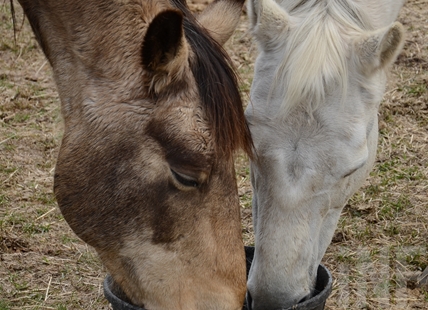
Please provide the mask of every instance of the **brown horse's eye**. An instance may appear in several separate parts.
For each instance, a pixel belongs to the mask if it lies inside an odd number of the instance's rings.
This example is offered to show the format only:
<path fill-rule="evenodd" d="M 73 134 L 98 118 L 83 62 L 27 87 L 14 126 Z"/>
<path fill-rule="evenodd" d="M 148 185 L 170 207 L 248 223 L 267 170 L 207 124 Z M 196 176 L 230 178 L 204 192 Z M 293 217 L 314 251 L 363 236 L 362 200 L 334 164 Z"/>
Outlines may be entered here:
<path fill-rule="evenodd" d="M 187 175 L 185 175 L 181 173 L 179 173 L 171 169 L 171 172 L 174 179 L 183 186 L 187 188 L 197 188 L 200 186 L 199 182 L 195 179 Z M 179 186 L 178 185 L 179 189 L 184 189 Z"/>

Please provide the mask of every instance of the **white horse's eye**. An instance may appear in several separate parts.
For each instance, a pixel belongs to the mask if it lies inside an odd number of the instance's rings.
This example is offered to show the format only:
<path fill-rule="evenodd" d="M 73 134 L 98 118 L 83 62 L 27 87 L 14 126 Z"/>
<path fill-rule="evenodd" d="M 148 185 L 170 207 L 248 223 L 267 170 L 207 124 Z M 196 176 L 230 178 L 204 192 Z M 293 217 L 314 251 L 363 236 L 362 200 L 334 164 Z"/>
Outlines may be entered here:
<path fill-rule="evenodd" d="M 350 171 L 343 176 L 343 178 L 349 177 L 351 175 L 356 172 L 359 168 L 358 166 L 357 168 L 355 168 Z"/>
<path fill-rule="evenodd" d="M 171 169 L 172 176 L 173 178 L 173 182 L 176 187 L 181 190 L 190 190 L 194 189 L 199 188 L 200 184 L 198 180 L 197 179 L 179 172 L 175 171 Z"/>
<path fill-rule="evenodd" d="M 345 173 L 342 178 L 345 178 L 350 176 L 361 168 L 364 167 L 367 161 L 368 160 L 364 160 L 361 164 Z"/>

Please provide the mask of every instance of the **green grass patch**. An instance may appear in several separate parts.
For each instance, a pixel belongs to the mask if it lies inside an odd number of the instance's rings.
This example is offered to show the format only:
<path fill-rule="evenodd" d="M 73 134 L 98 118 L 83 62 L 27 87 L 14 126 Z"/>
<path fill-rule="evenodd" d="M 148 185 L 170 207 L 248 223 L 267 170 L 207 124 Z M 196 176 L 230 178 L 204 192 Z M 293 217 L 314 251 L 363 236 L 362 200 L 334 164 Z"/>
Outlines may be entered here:
<path fill-rule="evenodd" d="M 45 205 L 53 206 L 56 205 L 56 200 L 54 194 L 51 192 L 42 192 L 37 196 L 37 200 L 44 204 Z"/>
<path fill-rule="evenodd" d="M 17 113 L 14 118 L 14 122 L 19 123 L 23 123 L 29 120 L 30 119 L 30 115 L 27 113 Z"/>
<path fill-rule="evenodd" d="M 45 233 L 49 232 L 51 228 L 50 225 L 51 224 L 41 224 L 29 223 L 25 223 L 23 226 L 23 231 L 26 233 L 31 235 Z"/>
<path fill-rule="evenodd" d="M 428 89 L 427 90 L 427 85 L 424 83 L 416 83 L 418 84 L 408 85 L 410 86 L 405 86 L 403 90 L 405 91 L 407 95 L 409 95 L 413 97 L 419 97 L 423 95 Z"/>
<path fill-rule="evenodd" d="M 19 291 L 27 289 L 29 287 L 28 283 L 24 280 L 20 276 L 19 274 L 10 274 L 9 277 L 9 281 L 17 291 Z"/>
<path fill-rule="evenodd" d="M 0 206 L 7 203 L 9 200 L 9 199 L 6 195 L 2 194 L 0 196 Z"/>
<path fill-rule="evenodd" d="M 416 267 L 420 269 L 420 270 L 424 270 L 428 265 L 428 257 L 426 257 L 426 254 L 421 253 L 421 249 L 417 249 L 414 251 L 412 251 L 405 256 L 405 259 L 408 264 Z"/>
<path fill-rule="evenodd" d="M 0 310 L 8 310 L 12 309 L 10 307 L 10 303 L 8 301 L 1 299 L 0 300 Z"/>

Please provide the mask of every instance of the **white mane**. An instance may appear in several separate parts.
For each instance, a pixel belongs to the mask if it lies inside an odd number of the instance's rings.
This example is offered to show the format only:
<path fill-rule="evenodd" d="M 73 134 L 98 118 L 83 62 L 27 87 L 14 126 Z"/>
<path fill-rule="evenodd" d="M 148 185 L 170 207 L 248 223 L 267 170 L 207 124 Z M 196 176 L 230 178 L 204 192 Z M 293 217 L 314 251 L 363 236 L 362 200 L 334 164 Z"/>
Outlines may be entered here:
<path fill-rule="evenodd" d="M 360 33 L 364 30 L 371 30 L 365 17 L 361 14 L 361 10 L 352 2 L 340 0 L 332 0 L 326 1 L 311 0 L 301 2 L 290 11 L 291 19 L 283 59 L 276 72 L 273 86 L 280 91 L 280 95 L 283 99 L 280 109 L 280 115 L 285 115 L 293 108 L 303 103 L 310 114 L 324 101 L 325 94 L 333 87 L 337 88 L 342 90 L 342 99 L 346 96 L 348 77 L 348 66 L 347 62 L 349 37 Z"/>

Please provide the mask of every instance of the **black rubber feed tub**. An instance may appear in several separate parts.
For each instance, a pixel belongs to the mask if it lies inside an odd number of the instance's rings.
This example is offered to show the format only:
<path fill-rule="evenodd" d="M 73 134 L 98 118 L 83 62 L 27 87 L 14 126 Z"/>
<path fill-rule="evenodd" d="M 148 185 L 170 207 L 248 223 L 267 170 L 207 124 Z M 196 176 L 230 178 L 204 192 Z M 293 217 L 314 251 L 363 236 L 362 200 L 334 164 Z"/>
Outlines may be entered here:
<path fill-rule="evenodd" d="M 320 264 L 317 271 L 317 281 L 315 289 L 316 294 L 310 299 L 292 306 L 292 307 L 281 309 L 274 309 L 277 310 L 323 310 L 327 299 L 331 293 L 332 289 L 332 277 L 330 273 L 327 268 Z M 245 247 L 246 258 L 247 276 L 254 256 L 254 247 Z M 244 305 L 243 310 L 251 310 L 247 306 L 247 304 L 251 298 L 247 294 L 247 299 Z"/>
<path fill-rule="evenodd" d="M 332 288 L 332 277 L 329 271 L 321 264 L 318 268 L 316 288 L 316 295 L 310 299 L 286 309 L 280 309 L 283 310 L 323 310 L 327 299 L 331 292 Z M 115 295 L 112 291 L 113 279 L 108 274 L 103 283 L 105 296 L 112 306 L 113 310 L 145 310 L 144 308 L 138 307 L 131 304 Z M 253 259 L 254 253 L 254 247 L 245 247 L 246 257 L 247 275 Z M 250 310 L 245 303 L 243 310 Z"/>

